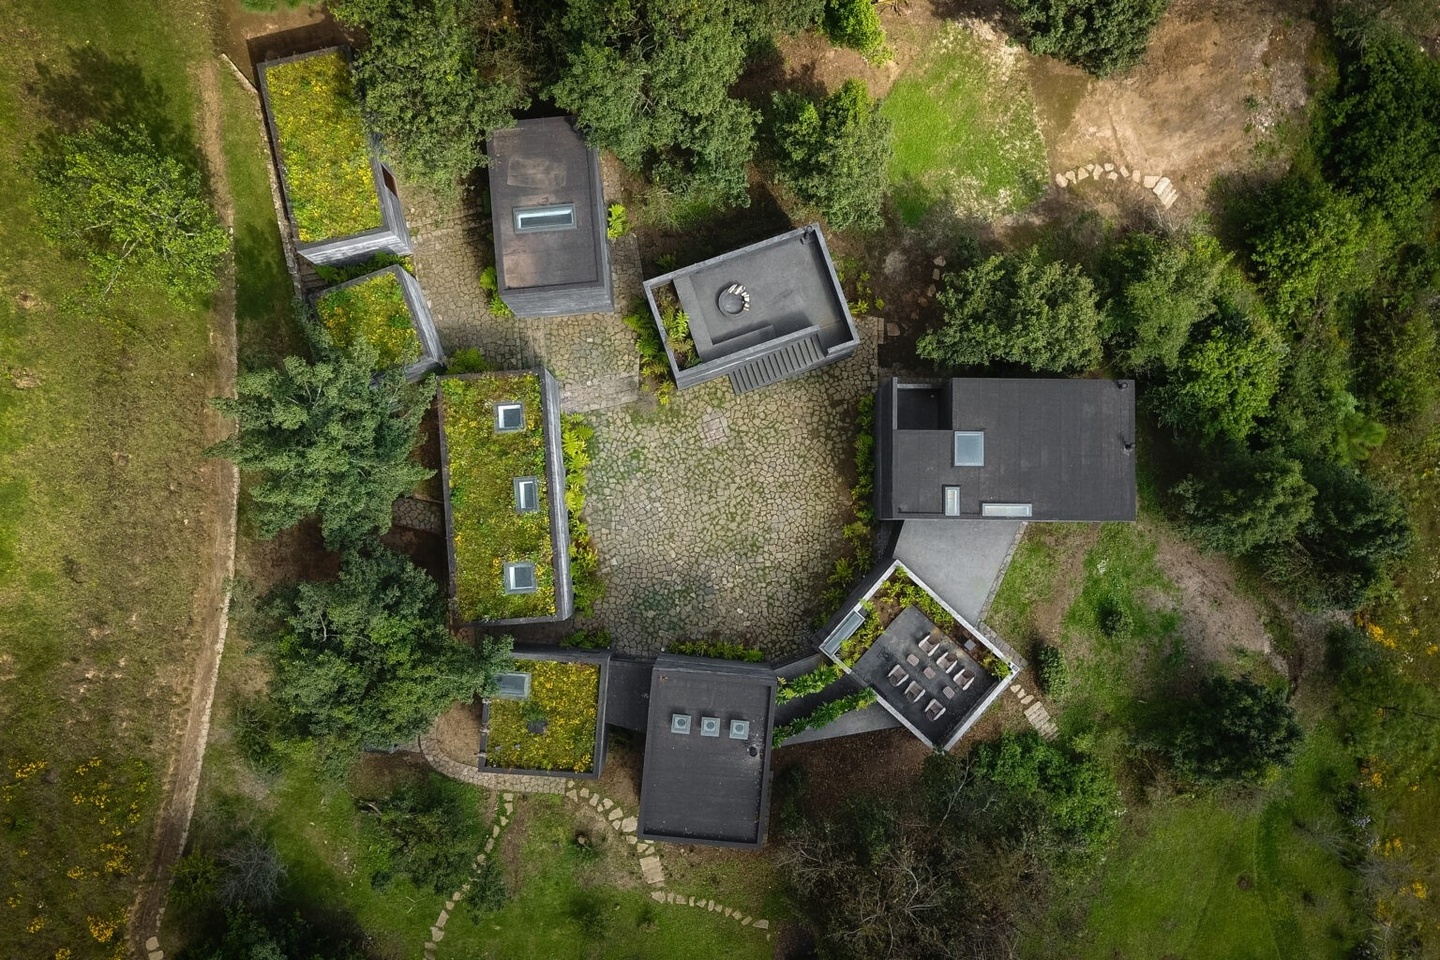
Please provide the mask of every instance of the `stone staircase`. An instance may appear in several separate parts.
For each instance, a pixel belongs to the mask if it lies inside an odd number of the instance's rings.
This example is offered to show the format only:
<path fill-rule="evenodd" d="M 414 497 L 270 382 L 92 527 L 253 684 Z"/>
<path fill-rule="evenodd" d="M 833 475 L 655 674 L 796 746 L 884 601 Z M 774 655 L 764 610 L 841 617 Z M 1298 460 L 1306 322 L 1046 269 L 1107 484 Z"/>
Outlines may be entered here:
<path fill-rule="evenodd" d="M 819 365 L 824 361 L 825 355 L 817 334 L 787 344 L 774 352 L 758 358 L 732 372 L 729 376 L 733 391 L 737 394 L 742 394 L 775 383 Z"/>

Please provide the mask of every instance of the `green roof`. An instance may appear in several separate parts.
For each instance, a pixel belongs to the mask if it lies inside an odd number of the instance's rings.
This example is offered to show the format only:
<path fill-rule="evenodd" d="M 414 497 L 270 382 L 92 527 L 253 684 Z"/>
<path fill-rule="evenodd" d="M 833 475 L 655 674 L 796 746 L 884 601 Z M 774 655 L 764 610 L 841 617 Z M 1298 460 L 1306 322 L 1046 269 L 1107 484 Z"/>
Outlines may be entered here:
<path fill-rule="evenodd" d="M 497 620 L 552 616 L 557 612 L 555 576 L 541 382 L 537 374 L 512 375 L 486 374 L 440 380 L 446 448 L 454 558 L 455 597 L 461 621 Z M 535 592 L 505 593 L 504 564 L 520 562 L 535 563 Z M 538 477 L 538 509 L 525 514 L 516 510 L 514 480 L 524 477 Z M 513 402 L 523 404 L 524 428 L 511 432 L 496 431 L 495 404 Z"/>
<path fill-rule="evenodd" d="M 595 765 L 594 750 L 598 718 L 600 666 L 595 663 L 517 660 L 514 669 L 529 673 L 532 677 L 530 697 L 526 700 L 495 699 L 491 701 L 486 757 L 487 766 L 495 768 L 556 771 L 591 772 Z M 531 732 L 532 723 L 542 732 Z"/>
<path fill-rule="evenodd" d="M 317 300 L 316 309 L 321 322 L 341 349 L 351 350 L 358 340 L 368 343 L 377 353 L 376 369 L 409 365 L 420 358 L 422 347 L 399 280 L 391 270 L 376 275 L 328 291 Z"/>
<path fill-rule="evenodd" d="M 297 59 L 265 69 L 265 81 L 290 207 L 301 243 L 306 243 L 349 236 L 382 226 L 383 218 L 370 164 L 370 144 L 353 87 L 350 65 L 340 51 Z"/>

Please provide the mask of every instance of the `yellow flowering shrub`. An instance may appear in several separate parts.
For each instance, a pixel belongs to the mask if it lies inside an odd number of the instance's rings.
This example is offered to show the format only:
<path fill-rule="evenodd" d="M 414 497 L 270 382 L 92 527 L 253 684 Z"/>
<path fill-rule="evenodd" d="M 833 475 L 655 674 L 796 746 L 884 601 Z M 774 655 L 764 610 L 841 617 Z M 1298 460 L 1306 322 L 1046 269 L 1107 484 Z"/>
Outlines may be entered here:
<path fill-rule="evenodd" d="M 552 615 L 556 612 L 553 543 L 551 536 L 548 481 L 545 474 L 545 438 L 541 405 L 541 383 L 538 376 L 477 375 L 466 379 L 442 378 L 440 390 L 444 421 L 455 568 L 456 603 L 461 621 L 494 620 Z M 537 589 L 531 594 L 505 594 L 502 586 L 505 562 L 535 562 Z M 503 433 L 495 431 L 495 403 L 517 401 L 523 403 L 525 426 L 521 431 Z M 513 479 L 528 476 L 539 478 L 539 510 L 521 514 L 515 508 Z"/>
<path fill-rule="evenodd" d="M 101 918 L 89 916 L 87 922 L 91 935 L 97 942 L 104 943 L 109 942 L 115 934 L 117 929 L 116 924 Z"/>
<path fill-rule="evenodd" d="M 596 664 L 517 660 L 514 668 L 531 674 L 531 696 L 525 701 L 496 699 L 491 702 L 487 756 L 487 766 L 506 769 L 588 772 L 593 769 L 598 705 L 600 668 Z M 531 733 L 529 727 L 532 721 L 545 724 L 543 733 Z"/>
<path fill-rule="evenodd" d="M 376 369 L 406 366 L 419 359 L 422 347 L 409 309 L 404 299 L 400 282 L 393 273 L 387 272 L 366 280 L 327 292 L 318 299 L 316 306 L 319 319 L 340 348 L 350 350 L 357 340 L 367 342 L 377 352 Z"/>
<path fill-rule="evenodd" d="M 370 164 L 369 143 L 354 90 L 350 66 L 339 52 L 309 57 L 267 69 L 266 85 L 288 196 L 301 243 L 349 236 L 379 227 L 383 221 Z"/>

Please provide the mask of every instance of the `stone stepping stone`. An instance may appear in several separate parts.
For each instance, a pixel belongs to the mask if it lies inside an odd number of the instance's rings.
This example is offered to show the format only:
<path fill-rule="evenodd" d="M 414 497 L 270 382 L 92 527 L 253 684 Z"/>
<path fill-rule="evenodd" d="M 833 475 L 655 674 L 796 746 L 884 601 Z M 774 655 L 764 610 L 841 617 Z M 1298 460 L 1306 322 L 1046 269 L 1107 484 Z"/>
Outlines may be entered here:
<path fill-rule="evenodd" d="M 610 798 L 605 798 L 602 804 L 602 809 L 607 810 L 611 809 L 614 805 L 614 803 Z"/>
<path fill-rule="evenodd" d="M 151 936 L 145 941 L 145 948 L 147 952 L 152 952 L 159 949 L 159 942 L 157 937 Z"/>
<path fill-rule="evenodd" d="M 664 876 L 659 857 L 651 854 L 651 856 L 641 857 L 639 862 L 643 877 L 648 884 L 657 885 L 664 883 Z"/>
<path fill-rule="evenodd" d="M 638 819 L 634 816 L 630 816 L 625 818 L 621 821 L 620 828 L 624 833 L 631 834 L 635 833 L 638 826 Z"/>
<path fill-rule="evenodd" d="M 753 923 L 753 919 L 747 915 L 741 921 L 742 926 L 748 926 Z"/>
<path fill-rule="evenodd" d="M 609 812 L 607 819 L 613 823 L 623 818 L 623 810 L 617 807 Z"/>
<path fill-rule="evenodd" d="M 760 929 L 768 929 L 770 925 L 768 919 L 759 919 L 754 922 L 754 927 Z"/>
<path fill-rule="evenodd" d="M 445 934 L 444 930 L 438 927 L 431 927 L 431 938 L 433 942 L 437 943 L 443 940 Z"/>
<path fill-rule="evenodd" d="M 1056 174 L 1054 177 L 1055 182 L 1058 187 L 1064 188 L 1068 186 L 1069 182 L 1066 174 Z"/>
<path fill-rule="evenodd" d="M 668 901 L 668 895 L 665 891 L 652 891 L 651 896 L 655 901 L 663 903 Z"/>
<path fill-rule="evenodd" d="M 504 814 L 508 816 L 513 813 L 513 804 L 510 802 L 506 802 L 504 805 Z"/>
<path fill-rule="evenodd" d="M 1022 704 L 1028 705 L 1034 701 L 1035 699 L 1033 695 L 1028 695 L 1022 698 Z"/>
<path fill-rule="evenodd" d="M 588 788 L 581 788 L 578 795 L 582 798 L 588 798 L 592 795 Z"/>
<path fill-rule="evenodd" d="M 1157 176 L 1144 176 L 1142 179 L 1143 186 L 1147 189 L 1153 189 L 1159 182 L 1161 178 Z"/>
<path fill-rule="evenodd" d="M 443 929 L 448 921 L 449 915 L 449 910 L 442 910 L 438 917 L 435 925 L 437 929 Z"/>
<path fill-rule="evenodd" d="M 514 793 L 507 792 L 502 794 L 502 799 L 508 802 L 514 800 Z"/>
<path fill-rule="evenodd" d="M 572 789 L 565 793 L 565 797 L 573 801 L 578 801 L 579 797 L 578 793 Z"/>
<path fill-rule="evenodd" d="M 1077 180 L 1083 180 L 1089 178 L 1090 173 L 1087 169 L 1082 167 L 1077 170 L 1076 173 Z"/>

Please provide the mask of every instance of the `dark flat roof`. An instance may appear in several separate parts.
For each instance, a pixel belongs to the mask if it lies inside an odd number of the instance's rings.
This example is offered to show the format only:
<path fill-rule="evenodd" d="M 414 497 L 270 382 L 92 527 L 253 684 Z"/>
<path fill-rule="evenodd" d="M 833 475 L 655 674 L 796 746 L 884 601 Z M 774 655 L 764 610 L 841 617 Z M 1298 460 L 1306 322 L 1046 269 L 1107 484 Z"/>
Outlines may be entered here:
<path fill-rule="evenodd" d="M 881 447 L 889 475 L 880 477 L 881 509 L 885 519 L 944 518 L 944 486 L 959 485 L 961 517 L 980 518 L 982 503 L 1030 503 L 1032 520 L 1132 520 L 1136 517 L 1135 440 L 1135 389 L 1132 381 L 1042 379 L 954 379 L 939 386 L 886 382 L 882 387 L 882 407 L 889 422 L 882 421 Z M 982 466 L 954 466 L 955 431 L 984 432 Z"/>
<path fill-rule="evenodd" d="M 605 241 L 605 224 L 597 222 L 598 159 L 565 117 L 521 120 L 514 127 L 490 132 L 487 142 L 490 186 L 498 277 L 501 291 L 600 282 L 603 262 L 600 247 Z M 553 206 L 561 204 L 574 204 L 577 227 L 569 229 L 516 233 L 513 213 L 516 208 Z"/>
<path fill-rule="evenodd" d="M 701 363 L 721 358 L 745 348 L 801 330 L 812 329 L 819 333 L 822 347 L 827 350 L 857 338 L 817 225 L 809 225 L 647 281 L 647 287 L 673 283 L 680 305 L 689 318 L 691 334 Z M 718 297 L 734 283 L 743 286 L 750 296 L 749 309 L 733 316 L 720 308 Z"/>
<path fill-rule="evenodd" d="M 763 845 L 768 811 L 770 738 L 776 681 L 773 671 L 757 665 L 663 654 L 656 660 L 652 674 L 639 817 L 639 836 L 645 839 L 750 847 Z M 701 717 L 718 717 L 722 723 L 719 737 L 701 736 Z M 670 732 L 673 713 L 691 716 L 691 732 L 683 735 Z M 731 719 L 749 720 L 750 728 L 745 740 L 731 739 L 729 729 Z"/>

